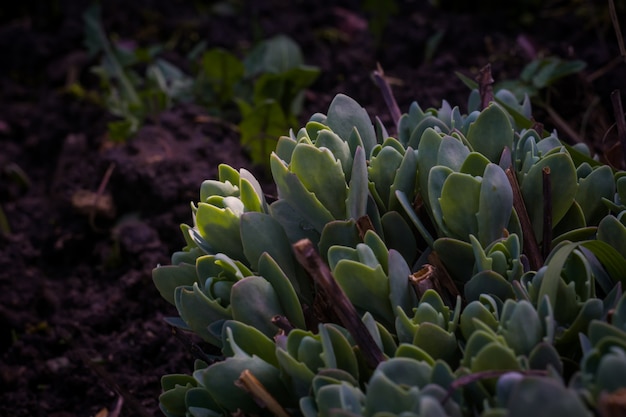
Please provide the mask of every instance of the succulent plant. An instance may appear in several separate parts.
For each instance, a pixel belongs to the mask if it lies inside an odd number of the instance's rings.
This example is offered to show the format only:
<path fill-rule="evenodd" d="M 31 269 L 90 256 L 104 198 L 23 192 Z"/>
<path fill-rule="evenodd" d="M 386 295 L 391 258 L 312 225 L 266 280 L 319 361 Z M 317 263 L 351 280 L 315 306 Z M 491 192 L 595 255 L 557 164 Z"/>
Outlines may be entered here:
<path fill-rule="evenodd" d="M 203 182 L 198 203 L 192 204 L 193 225 L 180 226 L 187 246 L 172 255 L 172 264 L 153 269 L 153 280 L 163 297 L 177 307 L 180 317 L 168 318 L 170 324 L 195 333 L 222 353 L 197 361 L 192 375 L 167 375 L 162 380 L 161 408 L 166 416 L 209 416 L 233 414 L 407 416 L 517 415 L 566 413 L 589 416 L 626 383 L 621 376 L 626 369 L 626 296 L 621 292 L 626 279 L 626 175 L 593 161 L 586 150 L 565 146 L 554 132 L 545 135 L 529 128 L 530 108 L 528 99 L 520 103 L 504 89 L 481 109 L 482 95 L 472 92 L 467 115 L 444 101 L 440 109 L 422 110 L 416 102 L 397 120 L 398 136 L 392 138 L 378 119 L 373 123 L 359 103 L 340 93 L 325 114 L 317 113 L 300 130 L 280 138 L 269 162 L 278 193 L 274 202 L 266 199 L 258 181 L 247 171 L 220 165 L 218 179 Z"/>

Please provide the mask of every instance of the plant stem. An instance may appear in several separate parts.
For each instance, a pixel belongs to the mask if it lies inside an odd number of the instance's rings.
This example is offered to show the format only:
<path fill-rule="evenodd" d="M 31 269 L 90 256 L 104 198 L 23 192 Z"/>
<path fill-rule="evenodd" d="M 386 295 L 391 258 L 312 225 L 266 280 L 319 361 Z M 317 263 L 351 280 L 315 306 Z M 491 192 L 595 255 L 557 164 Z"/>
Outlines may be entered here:
<path fill-rule="evenodd" d="M 491 73 L 491 68 L 490 64 L 486 64 L 480 71 L 476 78 L 478 85 L 478 89 L 480 96 L 481 110 L 486 108 L 494 100 L 493 89 L 494 80 Z"/>
<path fill-rule="evenodd" d="M 290 417 L 287 412 L 269 392 L 263 385 L 250 371 L 246 369 L 240 375 L 239 379 L 235 381 L 235 385 L 245 390 L 251 394 L 256 402 L 262 407 L 268 408 L 276 417 Z"/>
<path fill-rule="evenodd" d="M 523 242 L 524 252 L 527 255 L 531 269 L 537 271 L 543 264 L 543 258 L 536 239 L 533 227 L 528 215 L 518 182 L 513 172 L 510 168 L 505 171 L 513 192 L 513 206 L 519 218 L 523 233 Z"/>
<path fill-rule="evenodd" d="M 622 164 L 626 169 L 626 121 L 622 104 L 620 90 L 614 90 L 611 94 L 611 99 L 613 106 L 614 114 L 616 121 L 619 142 L 621 143 L 622 149 Z"/>
<path fill-rule="evenodd" d="M 615 32 L 620 52 L 622 58 L 626 63 L 626 49 L 623 38 L 619 23 L 619 19 L 617 15 L 617 12 L 615 7 L 614 0 L 609 0 L 608 2 L 610 15 Z"/>
<path fill-rule="evenodd" d="M 364 215 L 357 219 L 356 224 L 359 235 L 362 241 L 363 240 L 367 231 L 369 230 L 373 230 L 375 231 L 374 227 L 368 215 Z"/>
<path fill-rule="evenodd" d="M 435 290 L 441 297 L 443 302 L 449 307 L 454 308 L 457 298 L 460 294 L 454 282 L 448 273 L 436 252 L 431 252 L 428 257 L 430 264 L 426 264 L 418 271 L 409 277 L 409 281 L 413 288 L 416 294 L 418 299 L 421 299 L 424 293 L 429 289 Z"/>
<path fill-rule="evenodd" d="M 543 227 L 542 250 L 543 259 L 546 259 L 551 250 L 552 242 L 552 193 L 551 182 L 550 167 L 544 167 L 542 171 L 543 197 Z"/>
<path fill-rule="evenodd" d="M 391 114 L 391 116 L 396 126 L 397 130 L 399 126 L 399 121 L 401 117 L 401 112 L 397 103 L 394 96 L 390 86 L 384 76 L 384 71 L 379 63 L 377 69 L 372 74 L 375 82 L 380 89 L 384 100 Z"/>
<path fill-rule="evenodd" d="M 271 319 L 272 323 L 282 330 L 288 335 L 295 327 L 290 323 L 286 316 L 280 315 L 276 315 Z"/>
<path fill-rule="evenodd" d="M 313 279 L 317 287 L 318 294 L 315 296 L 324 300 L 324 304 L 331 310 L 332 316 L 336 317 L 337 323 L 345 327 L 357 343 L 363 354 L 366 364 L 373 369 L 381 362 L 385 360 L 383 353 L 362 321 L 355 308 L 333 276 L 329 268 L 321 257 L 316 251 L 312 242 L 307 239 L 302 239 L 293 245 L 296 258 Z"/>

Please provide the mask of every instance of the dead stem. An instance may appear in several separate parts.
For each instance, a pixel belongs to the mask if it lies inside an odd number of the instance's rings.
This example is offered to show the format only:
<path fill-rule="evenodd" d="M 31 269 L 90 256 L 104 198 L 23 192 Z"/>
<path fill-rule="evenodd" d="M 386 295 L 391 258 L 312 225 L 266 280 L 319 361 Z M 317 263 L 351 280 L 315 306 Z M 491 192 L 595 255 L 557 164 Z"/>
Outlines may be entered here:
<path fill-rule="evenodd" d="M 531 269 L 537 271 L 543 264 L 543 258 L 536 239 L 533 227 L 528 215 L 518 182 L 512 170 L 509 168 L 505 171 L 513 192 L 513 205 L 519 218 L 522 230 L 524 253 L 527 255 Z"/>
<path fill-rule="evenodd" d="M 551 250 L 552 242 L 552 194 L 550 168 L 545 166 L 542 171 L 543 197 L 543 227 L 542 250 L 543 259 L 546 259 Z"/>
<path fill-rule="evenodd" d="M 433 289 L 440 295 L 444 304 L 454 309 L 457 297 L 461 295 L 454 282 L 438 256 L 434 251 L 427 257 L 430 264 L 426 264 L 418 271 L 409 277 L 409 281 L 413 288 L 419 300 L 428 289 Z"/>
<path fill-rule="evenodd" d="M 480 95 L 481 109 L 484 109 L 494 100 L 493 89 L 494 80 L 491 73 L 491 68 L 490 64 L 486 64 L 480 71 L 476 78 L 478 85 L 478 90 Z"/>
<path fill-rule="evenodd" d="M 331 310 L 331 314 L 338 320 L 337 324 L 341 325 L 347 329 L 357 343 L 368 366 L 373 369 L 381 362 L 385 360 L 383 353 L 376 343 L 359 316 L 355 308 L 333 276 L 329 268 L 321 257 L 316 251 L 311 240 L 303 239 L 293 245 L 296 258 L 313 279 L 316 285 L 319 297 L 325 300 L 325 304 Z"/>
<path fill-rule="evenodd" d="M 608 2 L 610 14 L 612 22 L 616 35 L 621 57 L 626 63 L 626 46 L 625 48 L 623 37 L 619 23 L 619 17 L 618 19 L 616 8 L 613 0 L 609 0 Z"/>
<path fill-rule="evenodd" d="M 103 231 L 96 226 L 95 221 L 95 217 L 99 201 L 109 181 L 113 171 L 115 167 L 115 163 L 111 162 L 108 167 L 103 177 L 96 193 L 94 197 L 92 208 L 89 213 L 89 223 L 93 231 L 101 232 Z"/>
<path fill-rule="evenodd" d="M 376 69 L 372 74 L 375 82 L 381 91 L 384 100 L 390 112 L 397 129 L 401 116 L 401 112 L 388 82 L 384 75 L 384 72 L 380 64 L 378 64 Z"/>
<path fill-rule="evenodd" d="M 374 230 L 374 227 L 368 215 L 364 215 L 357 219 L 356 224 L 360 238 L 363 240 L 365 235 L 368 230 Z"/>
<path fill-rule="evenodd" d="M 616 120 L 617 129 L 618 133 L 618 139 L 621 144 L 622 150 L 622 167 L 626 168 L 626 121 L 621 99 L 621 94 L 619 90 L 614 90 L 611 94 L 611 99 L 613 106 L 614 112 L 614 116 Z"/>
<path fill-rule="evenodd" d="M 250 371 L 246 369 L 240 375 L 239 379 L 235 381 L 235 385 L 245 390 L 251 394 L 256 402 L 260 407 L 269 409 L 276 417 L 289 417 L 289 415 L 286 411 L 255 376 Z"/>
<path fill-rule="evenodd" d="M 288 318 L 282 315 L 275 315 L 271 320 L 273 324 L 283 331 L 288 335 L 295 327 L 289 322 Z"/>

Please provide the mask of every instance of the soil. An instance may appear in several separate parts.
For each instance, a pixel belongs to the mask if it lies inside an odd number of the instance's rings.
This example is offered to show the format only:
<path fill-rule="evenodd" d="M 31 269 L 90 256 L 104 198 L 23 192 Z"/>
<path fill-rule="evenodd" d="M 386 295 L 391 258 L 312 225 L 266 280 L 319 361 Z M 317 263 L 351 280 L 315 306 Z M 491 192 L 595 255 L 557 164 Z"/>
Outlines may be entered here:
<path fill-rule="evenodd" d="M 99 84 L 89 69 L 98 61 L 85 53 L 82 14 L 88 2 L 58 0 L 49 2 L 26 1 L 0 10 L 0 204 L 8 223 L 0 235 L 0 416 L 157 416 L 161 375 L 191 372 L 195 339 L 174 332 L 162 319 L 176 314 L 175 308 L 163 301 L 152 284 L 151 271 L 156 265 L 169 263 L 170 255 L 184 245 L 178 225 L 191 222 L 189 202 L 196 201 L 201 181 L 215 177 L 220 163 L 252 170 L 271 194 L 271 181 L 260 168 L 252 165 L 233 128 L 207 117 L 209 110 L 192 104 L 179 105 L 151 118 L 135 136 L 121 145 L 108 139 L 106 123 L 114 119 L 104 108 L 67 92 L 74 81 L 97 93 Z M 379 62 L 389 79 L 402 112 L 416 99 L 423 108 L 440 105 L 443 98 L 465 110 L 468 90 L 454 72 L 473 77 L 488 62 L 497 81 L 518 77 L 523 66 L 536 57 L 550 55 L 586 61 L 586 69 L 557 83 L 549 96 L 562 121 L 539 108 L 534 115 L 547 129 L 559 128 L 563 140 L 573 143 L 573 135 L 563 134 L 564 124 L 580 134 L 599 157 L 619 161 L 610 95 L 614 89 L 625 89 L 626 71 L 605 2 L 548 2 L 524 15 L 508 9 L 461 10 L 450 4 L 439 9 L 424 1 L 397 1 L 398 9 L 379 38 L 368 26 L 373 20 L 357 0 L 309 2 L 269 0 L 255 2 L 223 1 L 236 7 L 233 15 L 218 15 L 202 2 L 161 0 L 109 1 L 103 3 L 103 25 L 112 38 L 145 44 L 168 44 L 165 57 L 177 65 L 199 39 L 237 52 L 263 38 L 284 32 L 301 45 L 307 63 L 321 68 L 321 75 L 307 93 L 302 122 L 315 112 L 325 112 L 335 93 L 346 93 L 361 103 L 372 116 L 378 115 L 393 133 L 393 122 L 371 75 Z"/>

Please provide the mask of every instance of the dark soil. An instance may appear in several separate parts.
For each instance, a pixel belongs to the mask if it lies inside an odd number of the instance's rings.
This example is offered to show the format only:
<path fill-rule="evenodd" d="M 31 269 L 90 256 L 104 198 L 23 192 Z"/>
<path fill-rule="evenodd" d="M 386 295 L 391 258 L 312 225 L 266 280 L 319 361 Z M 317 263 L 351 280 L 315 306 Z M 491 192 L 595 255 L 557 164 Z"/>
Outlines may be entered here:
<path fill-rule="evenodd" d="M 11 230 L 0 234 L 0 416 L 157 416 L 161 375 L 190 372 L 193 362 L 191 339 L 176 337 L 162 319 L 177 312 L 161 298 L 151 282 L 151 269 L 169 262 L 170 254 L 184 245 L 178 224 L 191 222 L 189 202 L 196 201 L 201 180 L 216 177 L 218 163 L 251 169 L 267 184 L 262 170 L 252 166 L 233 129 L 206 118 L 207 110 L 193 105 L 178 106 L 151 119 L 134 138 L 122 145 L 108 141 L 106 123 L 112 119 L 105 109 L 67 93 L 67 86 L 76 80 L 93 91 L 99 87 L 89 68 L 96 63 L 85 52 L 82 14 L 87 3 L 58 0 L 49 2 L 27 1 L 0 11 L 0 204 Z M 589 64 L 583 72 L 565 79 L 552 91 L 551 102 L 566 124 L 582 135 L 593 150 L 617 160 L 620 156 L 616 150 L 610 94 L 614 89 L 626 89 L 626 64 L 621 59 L 605 2 L 552 2 L 528 15 L 527 24 L 508 10 L 461 11 L 436 9 L 424 1 L 398 1 L 399 9 L 378 42 L 368 27 L 368 17 L 357 0 L 307 2 L 274 0 L 251 2 L 232 16 L 215 16 L 201 1 L 104 1 L 103 22 L 109 35 L 145 44 L 171 42 L 166 57 L 176 63 L 200 39 L 235 51 L 273 34 L 286 33 L 302 46 L 307 63 L 321 68 L 321 75 L 308 93 L 303 121 L 316 111 L 325 112 L 336 92 L 352 96 L 393 130 L 393 123 L 370 74 L 379 62 L 390 79 L 402 112 L 416 99 L 424 107 L 439 106 L 443 98 L 464 110 L 468 91 L 454 71 L 473 77 L 482 66 L 491 62 L 494 79 L 517 78 L 522 67 L 538 55 L 556 55 L 565 59 L 581 59 Z M 552 116 L 538 110 L 534 117 L 549 129 L 558 127 L 564 140 L 572 141 Z M 446 32 L 427 60 L 429 42 L 438 31 Z M 26 185 L 16 179 L 16 169 L 30 180 Z M 124 399 L 119 414 L 111 412 L 120 398 Z M 90 204 L 100 187 L 98 205 Z"/>

